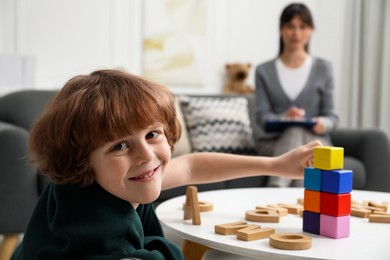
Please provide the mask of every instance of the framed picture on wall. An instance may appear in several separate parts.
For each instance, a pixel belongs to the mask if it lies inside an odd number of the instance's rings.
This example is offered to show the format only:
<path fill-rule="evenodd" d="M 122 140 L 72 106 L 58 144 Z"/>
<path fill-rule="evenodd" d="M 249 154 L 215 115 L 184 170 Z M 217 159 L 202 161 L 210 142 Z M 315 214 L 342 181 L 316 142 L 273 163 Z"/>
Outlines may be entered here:
<path fill-rule="evenodd" d="M 144 0 L 143 3 L 143 49 L 141 70 L 143 77 L 157 81 L 172 87 L 199 87 L 204 86 L 207 80 L 207 72 L 210 61 L 210 50 L 211 42 L 209 21 L 210 7 L 210 1 L 204 0 Z"/>

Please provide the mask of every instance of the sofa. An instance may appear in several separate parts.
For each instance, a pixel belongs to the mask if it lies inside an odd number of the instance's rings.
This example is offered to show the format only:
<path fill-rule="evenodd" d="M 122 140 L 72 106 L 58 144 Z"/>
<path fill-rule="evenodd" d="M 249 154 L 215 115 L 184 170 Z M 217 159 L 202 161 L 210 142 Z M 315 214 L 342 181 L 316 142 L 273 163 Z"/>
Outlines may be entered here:
<path fill-rule="evenodd" d="M 28 138 L 31 125 L 40 114 L 51 97 L 55 94 L 57 90 L 21 90 L 0 97 L 0 172 L 1 176 L 0 187 L 0 234 L 6 234 L 5 240 L 13 234 L 23 233 L 27 224 L 29 217 L 39 196 L 48 180 L 38 172 L 28 161 Z M 262 129 L 255 123 L 254 110 L 254 96 L 178 96 L 177 101 L 178 117 L 182 124 L 182 135 L 173 153 L 173 157 L 179 156 L 186 153 L 208 151 L 258 155 L 252 139 Z M 374 129 L 338 129 L 332 133 L 332 140 L 335 146 L 345 147 L 345 168 L 354 170 L 354 179 L 353 188 L 358 189 L 390 192 L 390 150 L 388 138 L 383 131 Z M 264 187 L 268 176 L 259 176 L 239 179 L 210 184 L 198 185 L 200 191 L 207 190 L 250 187 Z M 185 187 L 179 187 L 162 192 L 155 205 L 172 197 L 185 194 Z"/>
<path fill-rule="evenodd" d="M 192 133 L 198 123 L 201 129 L 207 126 L 206 120 L 211 125 L 216 121 L 225 121 L 230 117 L 228 113 L 239 113 L 238 110 L 241 110 L 241 115 L 233 116 L 232 121 L 242 120 L 241 125 L 249 124 L 251 132 L 246 134 L 255 138 L 264 130 L 256 123 L 255 108 L 255 95 L 237 96 L 226 95 L 216 96 L 203 96 L 191 95 L 189 96 L 178 96 L 178 102 L 177 107 L 179 120 L 182 122 L 183 130 L 182 136 L 173 155 L 175 157 L 189 152 L 216 151 L 239 153 L 244 150 L 248 154 L 254 154 L 260 156 L 270 156 L 263 154 L 258 154 L 255 147 L 251 149 L 235 149 L 225 148 L 230 146 L 231 139 L 227 138 L 223 139 L 225 149 L 205 149 L 193 146 L 200 146 L 196 139 L 199 133 Z M 376 129 L 356 129 L 338 128 L 330 135 L 334 146 L 344 147 L 344 169 L 348 169 L 353 171 L 353 188 L 357 189 L 390 192 L 390 151 L 389 140 L 387 136 L 382 130 Z M 198 190 L 202 191 L 218 189 L 239 188 L 246 187 L 265 187 L 268 176 L 259 176 L 226 181 L 217 183 L 201 185 L 197 185 Z M 185 187 L 179 187 L 169 190 L 163 191 L 160 196 L 157 203 L 176 196 L 185 194 Z M 226 103 L 234 103 L 236 99 L 246 100 L 241 106 Z M 205 132 L 211 133 L 219 132 L 218 127 L 212 128 Z M 212 143 L 214 138 L 212 133 L 206 141 L 205 142 Z M 245 138 L 242 142 L 254 147 L 256 144 L 249 144 Z M 225 104 L 219 105 L 221 100 L 225 100 Z M 197 111 L 195 116 L 190 114 Z M 220 127 L 226 127 L 226 125 L 220 125 Z M 218 109 L 220 105 L 223 109 Z M 199 122 L 194 124 L 194 120 Z"/>

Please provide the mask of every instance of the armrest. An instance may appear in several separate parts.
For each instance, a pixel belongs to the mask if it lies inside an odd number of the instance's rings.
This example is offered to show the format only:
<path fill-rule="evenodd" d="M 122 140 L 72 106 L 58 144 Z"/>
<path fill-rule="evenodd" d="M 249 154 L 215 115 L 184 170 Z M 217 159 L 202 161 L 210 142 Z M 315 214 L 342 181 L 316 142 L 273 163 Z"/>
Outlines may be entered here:
<path fill-rule="evenodd" d="M 6 123 L 0 121 L 0 203 L 1 207 L 0 214 L 0 233 L 20 233 L 24 232 L 38 197 L 37 180 L 36 168 L 29 164 L 27 156 L 28 154 L 28 133 L 25 129 Z"/>
<path fill-rule="evenodd" d="M 330 135 L 335 146 L 344 147 L 344 155 L 353 157 L 361 161 L 364 165 L 367 171 L 366 182 L 364 189 L 369 190 L 383 191 L 390 192 L 390 147 L 388 137 L 383 131 L 376 129 L 337 129 Z"/>

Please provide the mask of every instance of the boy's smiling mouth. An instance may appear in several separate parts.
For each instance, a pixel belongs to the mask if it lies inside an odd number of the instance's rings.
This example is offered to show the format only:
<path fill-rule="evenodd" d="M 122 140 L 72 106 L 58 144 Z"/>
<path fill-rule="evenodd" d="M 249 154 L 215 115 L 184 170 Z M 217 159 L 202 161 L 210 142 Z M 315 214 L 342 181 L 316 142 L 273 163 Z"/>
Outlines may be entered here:
<path fill-rule="evenodd" d="M 156 167 L 156 168 L 152 170 L 135 177 L 129 178 L 129 180 L 136 181 L 146 181 L 150 180 L 154 176 L 156 172 L 159 168 L 161 166 Z"/>

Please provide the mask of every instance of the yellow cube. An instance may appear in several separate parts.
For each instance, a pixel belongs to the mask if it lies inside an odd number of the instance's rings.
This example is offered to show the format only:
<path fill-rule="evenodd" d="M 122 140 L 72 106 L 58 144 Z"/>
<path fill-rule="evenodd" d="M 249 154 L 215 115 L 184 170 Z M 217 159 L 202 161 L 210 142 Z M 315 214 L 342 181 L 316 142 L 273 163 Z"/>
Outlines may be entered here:
<path fill-rule="evenodd" d="M 313 164 L 314 168 L 325 170 L 328 170 L 343 169 L 344 165 L 344 148 L 340 147 L 322 146 L 323 147 L 318 147 L 314 148 L 314 160 Z"/>

